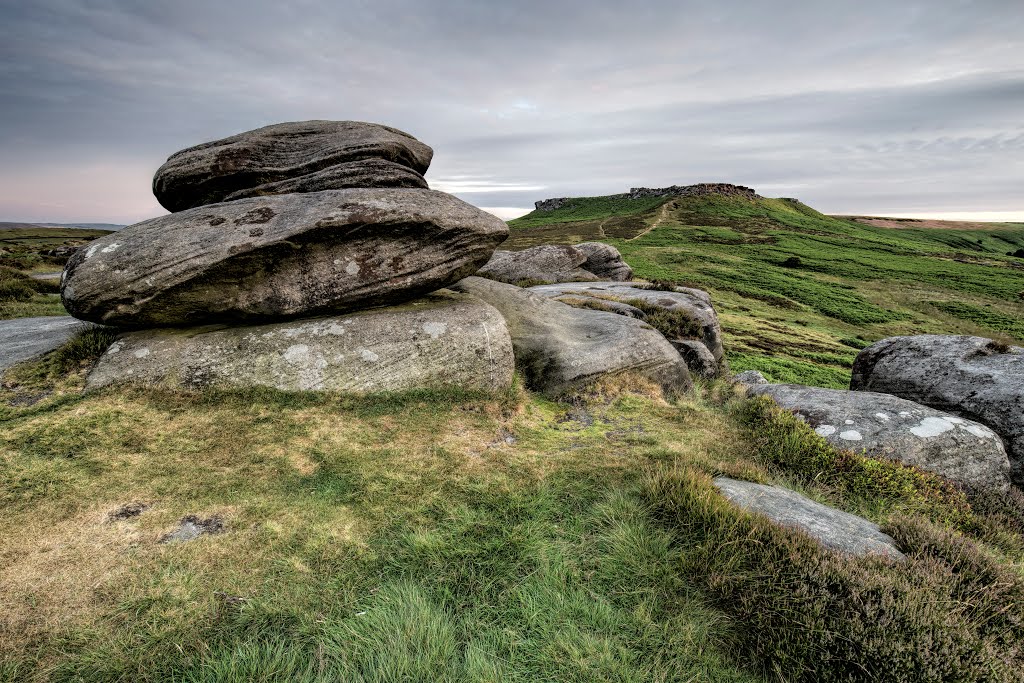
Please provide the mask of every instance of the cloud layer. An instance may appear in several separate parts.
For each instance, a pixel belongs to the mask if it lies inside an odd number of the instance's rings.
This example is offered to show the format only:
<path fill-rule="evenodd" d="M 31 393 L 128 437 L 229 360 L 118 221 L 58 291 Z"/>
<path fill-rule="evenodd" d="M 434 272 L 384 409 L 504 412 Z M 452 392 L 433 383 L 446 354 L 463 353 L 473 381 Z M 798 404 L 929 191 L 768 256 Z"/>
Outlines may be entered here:
<path fill-rule="evenodd" d="M 838 213 L 1024 212 L 1024 5 L 1009 0 L 839 3 L 737 1 L 726 3 L 650 2 L 637 9 L 618 2 L 405 0 L 260 2 L 236 0 L 156 2 L 119 0 L 0 0 L 0 220 L 79 220 L 130 222 L 162 213 L 150 191 L 151 174 L 170 153 L 192 144 L 278 121 L 324 118 L 378 121 L 407 130 L 435 148 L 430 183 L 480 206 L 513 210 L 550 196 L 609 194 L 633 187 L 720 181 L 749 185 L 772 196 L 795 196 L 822 210 Z"/>

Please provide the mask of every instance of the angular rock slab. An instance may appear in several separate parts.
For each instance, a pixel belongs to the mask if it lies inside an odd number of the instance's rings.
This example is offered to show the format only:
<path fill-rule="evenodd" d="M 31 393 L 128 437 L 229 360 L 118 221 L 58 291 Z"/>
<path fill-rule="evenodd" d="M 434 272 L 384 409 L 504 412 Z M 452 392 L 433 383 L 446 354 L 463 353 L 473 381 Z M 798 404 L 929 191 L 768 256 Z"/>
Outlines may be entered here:
<path fill-rule="evenodd" d="M 592 273 L 600 279 L 621 282 L 633 280 L 633 269 L 623 260 L 619 251 L 611 245 L 599 242 L 586 242 L 573 245 L 576 249 L 584 254 L 586 258 L 581 267 L 588 272 Z"/>
<path fill-rule="evenodd" d="M 16 365 L 54 350 L 69 340 L 78 332 L 90 326 L 70 316 L 46 316 L 5 320 L 0 320 L 0 372 Z"/>
<path fill-rule="evenodd" d="M 768 395 L 781 407 L 798 415 L 833 446 L 858 451 L 863 450 L 872 457 L 894 460 L 939 474 L 953 481 L 1004 492 L 1009 489 L 1009 462 L 1001 440 L 993 431 L 981 424 L 887 394 L 838 390 L 798 385 L 766 384 L 749 387 L 747 395 Z"/>
<path fill-rule="evenodd" d="M 66 264 L 62 285 L 63 304 L 74 317 L 126 327 L 180 326 L 265 321 L 293 317 L 308 317 L 406 301 L 452 283 L 478 270 L 509 232 L 503 221 L 447 194 L 430 190 L 393 188 L 389 189 L 354 189 L 246 199 L 192 209 L 142 222 L 101 238 L 78 250 Z"/>
<path fill-rule="evenodd" d="M 590 298 L 597 304 L 608 304 L 614 302 L 627 303 L 631 300 L 639 300 L 650 306 L 683 313 L 699 327 L 701 336 L 700 340 L 708 349 L 721 368 L 724 363 L 724 352 L 721 327 L 709 294 L 701 290 L 679 287 L 672 291 L 651 290 L 626 283 L 610 281 L 594 282 L 571 282 L 531 287 L 530 290 L 547 297 L 562 300 L 584 297 Z"/>
<path fill-rule="evenodd" d="M 443 290 L 400 306 L 362 311 L 348 315 L 299 320 L 262 326 L 145 330 L 124 334 L 110 347 L 87 378 L 88 390 L 111 385 L 137 384 L 187 389 L 269 387 L 285 390 L 327 390 L 361 393 L 444 387 L 501 391 L 511 385 L 514 361 L 510 337 L 501 315 L 492 307 L 468 295 Z"/>
<path fill-rule="evenodd" d="M 482 277 L 510 284 L 516 284 L 526 281 L 560 282 L 595 281 L 600 278 L 580 267 L 587 259 L 586 254 L 572 246 L 566 245 L 541 245 L 519 251 L 496 251 L 488 263 L 479 270 L 478 274 Z"/>
<path fill-rule="evenodd" d="M 474 295 L 497 308 L 507 323 L 515 353 L 517 369 L 522 373 L 529 387 L 550 396 L 559 397 L 599 379 L 630 372 L 651 378 L 671 394 L 686 391 L 692 387 L 690 375 L 681 357 L 661 334 L 642 321 L 608 312 L 573 308 L 518 287 L 478 277 L 468 277 L 452 288 Z"/>
<path fill-rule="evenodd" d="M 896 546 L 894 539 L 882 532 L 877 525 L 865 519 L 819 503 L 786 488 L 736 480 L 724 477 L 718 477 L 712 482 L 726 498 L 739 507 L 748 511 L 762 514 L 776 524 L 802 531 L 829 549 L 853 556 L 878 555 L 895 560 L 904 560 L 905 556 Z"/>
<path fill-rule="evenodd" d="M 293 192 L 304 192 L 353 187 L 427 187 L 422 178 L 432 160 L 432 149 L 407 133 L 382 125 L 362 122 L 313 120 L 275 124 L 181 150 L 170 157 L 154 175 L 153 192 L 161 205 L 173 212 L 248 196 Z M 390 162 L 382 166 L 378 161 Z"/>
<path fill-rule="evenodd" d="M 888 338 L 875 343 L 859 353 L 854 364 L 851 385 L 854 390 L 888 393 L 984 424 L 998 434 L 1005 444 L 1011 465 L 1010 479 L 1018 486 L 1024 486 L 1024 347 L 1004 348 L 988 339 L 968 336 L 919 335 Z"/>

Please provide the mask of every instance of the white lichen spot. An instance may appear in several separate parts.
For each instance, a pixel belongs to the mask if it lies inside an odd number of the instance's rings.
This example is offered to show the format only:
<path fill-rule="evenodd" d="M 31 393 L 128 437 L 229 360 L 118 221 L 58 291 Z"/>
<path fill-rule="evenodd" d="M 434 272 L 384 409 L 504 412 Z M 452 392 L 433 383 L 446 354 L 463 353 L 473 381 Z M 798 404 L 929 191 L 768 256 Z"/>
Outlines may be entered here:
<path fill-rule="evenodd" d="M 95 253 L 98 248 L 99 247 L 94 245 L 94 246 L 89 247 L 86 252 L 84 258 L 87 259 L 91 258 Z"/>
<path fill-rule="evenodd" d="M 945 419 L 950 422 L 956 425 L 960 425 L 966 422 L 961 418 L 953 416 L 946 416 Z"/>
<path fill-rule="evenodd" d="M 371 362 L 377 362 L 379 359 L 379 355 L 370 350 L 364 348 L 359 351 L 361 357 L 364 361 Z"/>
<path fill-rule="evenodd" d="M 840 433 L 840 438 L 844 440 L 851 441 L 859 441 L 863 439 L 863 438 L 859 431 L 855 430 L 847 430 Z"/>
<path fill-rule="evenodd" d="M 123 347 L 121 341 L 116 341 L 108 348 L 107 353 L 108 355 L 112 355 L 120 352 Z"/>
<path fill-rule="evenodd" d="M 343 326 L 336 323 L 332 322 L 326 330 L 327 334 L 339 336 L 345 334 L 345 330 Z"/>
<path fill-rule="evenodd" d="M 360 271 L 360 267 L 358 263 L 354 261 L 349 261 L 345 268 L 345 272 L 350 275 L 357 275 Z"/>
<path fill-rule="evenodd" d="M 447 324 L 442 322 L 427 322 L 422 325 L 423 331 L 430 335 L 432 339 L 437 339 L 440 335 L 444 334 L 447 328 Z"/>
<path fill-rule="evenodd" d="M 910 432 L 915 435 L 924 438 L 933 437 L 954 429 L 954 425 L 946 419 L 941 417 L 925 417 L 919 425 L 910 428 Z"/>
<path fill-rule="evenodd" d="M 814 431 L 820 436 L 825 437 L 833 435 L 837 430 L 836 426 L 825 424 L 818 426 Z"/>
<path fill-rule="evenodd" d="M 334 265 L 340 265 L 342 262 L 342 260 L 340 259 L 334 259 L 333 262 Z"/>
<path fill-rule="evenodd" d="M 846 425 L 852 425 L 854 424 L 854 420 L 848 419 L 843 423 Z"/>
<path fill-rule="evenodd" d="M 150 355 L 150 350 L 147 346 L 134 351 L 134 356 L 137 358 L 144 358 Z"/>
<path fill-rule="evenodd" d="M 890 416 L 884 412 L 880 412 L 875 414 L 876 418 L 883 422 L 887 422 L 890 420 Z"/>
<path fill-rule="evenodd" d="M 975 424 L 968 424 L 964 425 L 961 425 L 961 428 L 973 435 L 977 437 L 985 439 L 988 438 L 993 438 L 996 436 L 994 432 L 981 425 Z M 963 423 L 963 420 L 959 421 Z"/>
<path fill-rule="evenodd" d="M 296 344 L 288 347 L 288 348 L 283 355 L 284 359 L 290 363 L 301 363 L 307 361 L 309 358 L 309 347 L 304 344 Z"/>
<path fill-rule="evenodd" d="M 906 418 L 911 417 L 911 413 L 907 411 L 903 411 L 899 412 L 899 417 Z"/>
<path fill-rule="evenodd" d="M 111 253 L 115 251 L 123 245 L 119 243 L 114 242 L 101 250 L 102 253 Z"/>

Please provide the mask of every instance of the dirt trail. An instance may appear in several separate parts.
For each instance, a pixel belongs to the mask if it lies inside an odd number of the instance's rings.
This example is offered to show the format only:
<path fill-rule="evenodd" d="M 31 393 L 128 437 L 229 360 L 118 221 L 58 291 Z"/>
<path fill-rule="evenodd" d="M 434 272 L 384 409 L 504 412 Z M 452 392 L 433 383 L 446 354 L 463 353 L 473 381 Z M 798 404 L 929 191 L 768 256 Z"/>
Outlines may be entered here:
<path fill-rule="evenodd" d="M 645 229 L 637 235 L 627 240 L 628 241 L 632 241 L 640 238 L 659 226 L 666 220 L 669 209 L 674 207 L 674 202 L 668 201 L 661 206 L 655 220 Z"/>

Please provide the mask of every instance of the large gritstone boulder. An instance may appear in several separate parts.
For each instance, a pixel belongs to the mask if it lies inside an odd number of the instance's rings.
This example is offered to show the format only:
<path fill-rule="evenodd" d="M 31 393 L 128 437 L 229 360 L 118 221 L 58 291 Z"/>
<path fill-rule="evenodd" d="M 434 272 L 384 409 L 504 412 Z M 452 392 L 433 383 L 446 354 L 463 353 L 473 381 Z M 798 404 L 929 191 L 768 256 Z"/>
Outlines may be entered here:
<path fill-rule="evenodd" d="M 102 238 L 75 253 L 65 268 L 61 292 L 66 310 L 81 319 L 127 327 L 178 326 L 212 323 L 241 323 L 340 312 L 403 302 L 448 285 L 476 271 L 509 234 L 505 222 L 447 194 L 430 190 L 393 188 L 340 190 L 252 198 L 201 207 L 145 221 Z"/>
<path fill-rule="evenodd" d="M 633 269 L 623 260 L 619 251 L 610 245 L 600 242 L 587 242 L 574 245 L 576 249 L 584 254 L 586 258 L 581 267 L 586 271 L 595 275 L 598 279 L 623 282 L 633 280 Z"/>
<path fill-rule="evenodd" d="M 1011 467 L 1010 479 L 1018 486 L 1024 486 L 1024 348 L 1003 345 L 984 338 L 964 336 L 921 335 L 889 338 L 879 341 L 860 352 L 853 367 L 851 389 L 888 393 L 984 424 L 1002 437 L 1008 453 Z"/>
<path fill-rule="evenodd" d="M 153 191 L 161 205 L 173 212 L 224 201 L 259 195 L 306 192 L 355 187 L 427 187 L 423 176 L 432 158 L 432 149 L 405 132 L 378 124 L 350 121 L 305 121 L 275 124 L 183 150 L 173 154 L 154 176 Z"/>
<path fill-rule="evenodd" d="M 513 375 L 513 351 L 507 328 L 500 314 L 492 307 L 471 296 L 444 290 L 398 306 L 343 315 L 256 326 L 145 330 L 124 334 L 108 349 L 88 378 L 87 387 L 93 389 L 109 385 L 136 384 L 195 389 L 210 387 L 272 387 L 283 390 L 329 390 L 361 393 L 447 387 L 498 391 L 510 387 Z"/>
<path fill-rule="evenodd" d="M 648 289 L 628 283 L 604 281 L 600 282 L 569 282 L 531 287 L 530 291 L 577 307 L 611 311 L 648 319 L 672 340 L 697 339 L 706 347 L 718 365 L 718 373 L 725 369 L 721 327 L 709 294 L 701 290 L 679 287 L 671 291 Z M 621 309 L 622 305 L 630 306 L 630 311 Z"/>
<path fill-rule="evenodd" d="M 495 251 L 489 262 L 480 269 L 478 274 L 482 277 L 510 284 L 517 284 L 543 282 L 560 282 L 593 281 L 598 280 L 597 276 L 580 267 L 587 259 L 587 255 L 570 245 L 542 245 L 519 251 Z"/>
<path fill-rule="evenodd" d="M 680 356 L 661 334 L 642 321 L 606 312 L 573 308 L 515 286 L 471 276 L 459 282 L 454 288 L 474 295 L 497 308 L 507 323 L 515 351 L 517 367 L 523 374 L 529 387 L 553 397 L 562 396 L 601 378 L 633 372 L 652 379 L 672 394 L 691 388 L 690 374 Z"/>
<path fill-rule="evenodd" d="M 877 525 L 865 519 L 816 502 L 788 489 L 719 477 L 714 480 L 714 484 L 726 498 L 742 509 L 761 514 L 780 526 L 794 528 L 807 534 L 827 548 L 846 554 L 855 556 L 878 555 L 899 561 L 905 558 L 896 546 L 894 539 L 882 532 Z"/>
<path fill-rule="evenodd" d="M 858 392 L 797 385 L 764 384 L 749 387 L 747 395 L 768 395 L 781 407 L 793 412 L 804 420 L 821 436 L 835 446 L 856 451 L 865 451 L 869 456 L 894 460 L 939 474 L 951 480 L 974 487 L 1005 491 L 1009 489 L 1009 463 L 1002 442 L 993 431 L 981 424 L 890 395 L 872 392 Z"/>

